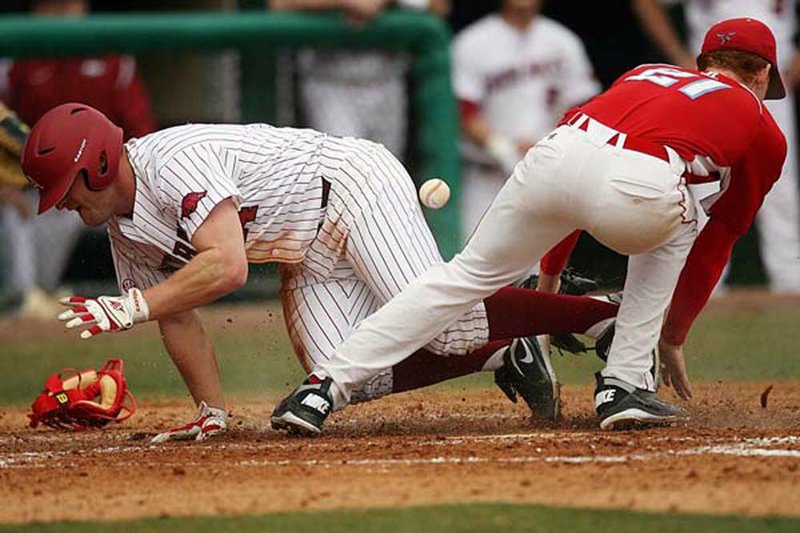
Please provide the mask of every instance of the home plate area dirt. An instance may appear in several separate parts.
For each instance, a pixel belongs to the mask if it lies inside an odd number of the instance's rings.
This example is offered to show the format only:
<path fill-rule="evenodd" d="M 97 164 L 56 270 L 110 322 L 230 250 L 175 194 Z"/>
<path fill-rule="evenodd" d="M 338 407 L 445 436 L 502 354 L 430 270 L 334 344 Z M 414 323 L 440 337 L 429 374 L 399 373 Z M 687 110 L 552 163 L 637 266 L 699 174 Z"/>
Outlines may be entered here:
<path fill-rule="evenodd" d="M 267 414 L 277 398 L 239 398 L 232 400 L 232 430 L 207 442 L 149 445 L 149 438 L 160 430 L 186 422 L 192 416 L 189 404 L 176 402 L 143 406 L 130 421 L 103 430 L 75 433 L 26 428 L 23 409 L 6 409 L 0 412 L 0 502 L 0 522 L 73 519 L 111 520 L 141 517 L 288 512 L 309 509 L 385 507 L 485 501 L 524 502 L 560 506 L 757 515 L 800 515 L 800 383 L 774 383 L 766 409 L 761 406 L 761 395 L 769 384 L 697 384 L 689 421 L 671 427 L 600 433 L 593 415 L 590 388 L 565 387 L 564 420 L 554 424 L 531 420 L 523 407 L 510 405 L 496 390 L 414 392 L 351 408 L 332 417 L 323 436 L 313 440 L 290 438 L 267 429 Z"/>

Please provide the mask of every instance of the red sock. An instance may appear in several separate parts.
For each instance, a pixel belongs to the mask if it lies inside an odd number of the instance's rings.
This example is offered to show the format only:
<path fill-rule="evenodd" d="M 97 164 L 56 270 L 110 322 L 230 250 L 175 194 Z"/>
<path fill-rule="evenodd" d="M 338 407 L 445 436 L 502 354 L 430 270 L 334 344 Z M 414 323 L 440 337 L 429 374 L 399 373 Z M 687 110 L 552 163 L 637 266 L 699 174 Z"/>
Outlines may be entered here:
<path fill-rule="evenodd" d="M 562 295 L 540 292 L 533 290 L 514 287 L 506 287 L 484 301 L 487 312 L 490 340 L 508 339 L 543 334 L 582 333 L 602 320 L 616 316 L 618 309 L 617 305 L 587 297 Z"/>
<path fill-rule="evenodd" d="M 498 350 L 508 345 L 511 341 L 494 341 L 487 343 L 484 347 L 464 355 L 453 355 L 447 356 L 437 355 L 424 349 L 419 350 L 393 368 L 393 393 L 401 392 L 416 389 L 480 371 L 491 356 Z"/>

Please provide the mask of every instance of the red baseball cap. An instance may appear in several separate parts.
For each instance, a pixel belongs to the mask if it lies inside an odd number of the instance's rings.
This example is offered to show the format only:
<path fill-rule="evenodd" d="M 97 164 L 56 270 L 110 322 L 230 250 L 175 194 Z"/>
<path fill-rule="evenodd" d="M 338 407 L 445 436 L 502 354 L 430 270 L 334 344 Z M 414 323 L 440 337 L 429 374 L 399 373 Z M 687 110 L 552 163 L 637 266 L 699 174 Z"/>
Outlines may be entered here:
<path fill-rule="evenodd" d="M 785 97 L 786 93 L 777 64 L 776 40 L 770 28 L 759 20 L 750 18 L 736 18 L 722 21 L 712 26 L 706 33 L 701 52 L 703 54 L 719 50 L 733 50 L 752 53 L 766 60 L 772 65 L 766 99 L 780 99 Z"/>

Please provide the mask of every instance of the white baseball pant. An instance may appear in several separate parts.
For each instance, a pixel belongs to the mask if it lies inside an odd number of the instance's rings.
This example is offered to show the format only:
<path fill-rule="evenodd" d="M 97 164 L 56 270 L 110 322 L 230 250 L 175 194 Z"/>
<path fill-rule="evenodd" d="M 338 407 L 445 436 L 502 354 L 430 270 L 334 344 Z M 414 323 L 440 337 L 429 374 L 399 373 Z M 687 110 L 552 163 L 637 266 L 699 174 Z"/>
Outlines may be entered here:
<path fill-rule="evenodd" d="M 550 248 L 575 229 L 583 229 L 614 251 L 631 256 L 623 301 L 617 317 L 617 331 L 603 376 L 613 376 L 638 387 L 653 390 L 651 351 L 657 342 L 663 317 L 696 233 L 693 202 L 681 179 L 685 163 L 670 149 L 670 162 L 624 148 L 625 136 L 585 116 L 572 125 L 560 127 L 531 149 L 516 168 L 463 251 L 447 264 L 436 264 L 377 312 L 364 320 L 331 359 L 313 368 L 316 374 L 333 378 L 334 403 L 346 403 L 352 390 L 375 375 L 375 369 L 391 367 L 428 342 L 462 313 L 528 271 Z M 578 128 L 586 120 L 587 132 Z"/>
<path fill-rule="evenodd" d="M 433 266 L 443 262 L 419 205 L 415 188 L 405 168 L 381 145 L 362 140 L 342 139 L 340 149 L 336 146 L 329 148 L 323 159 L 341 159 L 341 153 L 350 153 L 336 170 L 328 171 L 324 177 L 330 184 L 330 196 L 320 231 L 301 264 L 281 266 L 282 285 L 281 296 L 286 324 L 296 353 L 307 371 L 325 363 L 359 323 L 408 286 L 410 282 Z M 483 302 L 477 302 L 449 321 L 448 328 L 425 343 L 430 351 L 443 355 L 462 355 L 482 347 L 488 341 L 488 323 Z M 363 383 L 353 401 L 373 399 L 392 391 L 391 365 L 382 367 L 382 358 L 369 355 L 364 362 L 374 371 Z M 336 409 L 347 404 L 337 403 Z"/>

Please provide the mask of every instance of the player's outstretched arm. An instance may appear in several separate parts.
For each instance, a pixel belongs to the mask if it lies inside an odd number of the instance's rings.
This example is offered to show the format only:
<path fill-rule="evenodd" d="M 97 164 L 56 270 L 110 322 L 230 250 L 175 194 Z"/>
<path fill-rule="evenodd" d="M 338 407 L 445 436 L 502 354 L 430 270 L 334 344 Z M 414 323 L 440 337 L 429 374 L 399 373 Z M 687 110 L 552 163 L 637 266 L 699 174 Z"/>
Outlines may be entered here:
<path fill-rule="evenodd" d="M 693 323 L 707 302 L 720 277 L 738 237 L 724 222 L 712 216 L 696 240 L 689 255 L 679 278 L 662 330 L 659 345 L 661 353 L 662 371 L 665 385 L 674 387 L 677 394 L 688 401 L 692 395 L 691 386 L 685 364 L 683 352 L 683 345 Z"/>
<path fill-rule="evenodd" d="M 240 287 L 246 282 L 248 273 L 248 264 L 245 252 L 243 234 L 237 210 L 232 200 L 226 199 L 221 202 L 211 211 L 206 219 L 193 235 L 192 242 L 198 253 L 182 268 L 165 281 L 144 291 L 144 295 L 149 307 L 151 320 L 158 320 L 177 313 L 182 313 L 212 302 Z"/>
<path fill-rule="evenodd" d="M 152 442 L 158 443 L 173 440 L 203 440 L 226 429 L 228 416 L 225 407 L 216 357 L 213 346 L 196 311 L 167 316 L 159 320 L 159 324 L 164 344 L 173 362 L 180 373 L 199 409 L 197 417 L 188 423 L 159 434 Z"/>
<path fill-rule="evenodd" d="M 240 287 L 247 281 L 248 268 L 241 225 L 236 208 L 230 199 L 225 199 L 215 207 L 194 234 L 192 242 L 198 253 L 186 265 L 165 281 L 149 288 L 143 292 L 134 287 L 122 296 L 102 296 L 95 298 L 75 296 L 62 300 L 62 304 L 71 308 L 58 316 L 68 328 L 81 328 L 81 338 L 87 339 L 104 332 L 125 331 L 138 323 L 154 320 L 189 311 L 214 301 Z"/>
<path fill-rule="evenodd" d="M 684 46 L 659 0 L 632 0 L 632 8 L 640 20 L 644 29 L 648 35 L 656 44 L 671 63 L 687 68 L 695 68 L 695 62 L 693 57 Z"/>
<path fill-rule="evenodd" d="M 204 401 L 211 407 L 225 408 L 215 351 L 196 310 L 164 317 L 158 321 L 164 345 L 170 357 L 181 375 L 197 405 Z"/>

